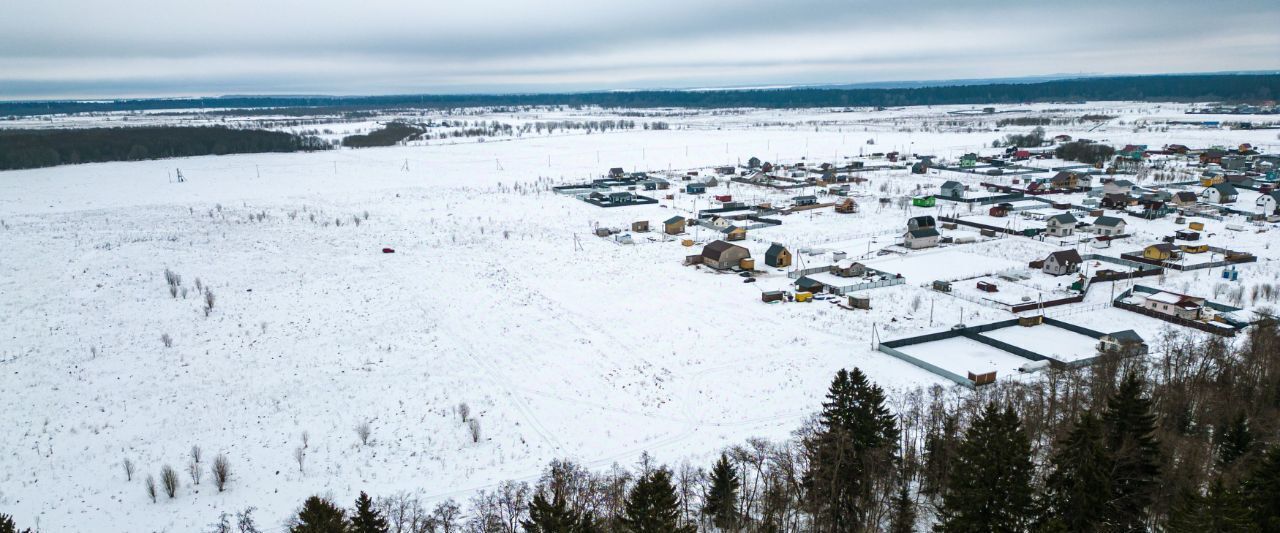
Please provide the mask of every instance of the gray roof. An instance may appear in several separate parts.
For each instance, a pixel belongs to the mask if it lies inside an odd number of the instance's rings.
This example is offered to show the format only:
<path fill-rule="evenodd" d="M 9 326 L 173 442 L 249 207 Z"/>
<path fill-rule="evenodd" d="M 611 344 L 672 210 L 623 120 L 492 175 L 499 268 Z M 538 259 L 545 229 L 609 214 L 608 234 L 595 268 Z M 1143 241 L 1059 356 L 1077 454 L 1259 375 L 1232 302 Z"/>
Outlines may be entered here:
<path fill-rule="evenodd" d="M 1212 185 L 1211 188 L 1218 190 L 1221 195 L 1238 195 L 1238 191 L 1232 184 L 1225 182 Z"/>
<path fill-rule="evenodd" d="M 743 248 L 741 247 L 721 240 L 717 240 L 705 246 L 701 256 L 717 261 L 720 260 L 722 254 L 735 248 Z"/>
<path fill-rule="evenodd" d="M 1118 342 L 1125 343 L 1135 342 L 1140 343 L 1145 341 L 1134 330 L 1130 329 L 1112 333 L 1107 335 Z"/>
<path fill-rule="evenodd" d="M 664 221 L 664 224 L 671 224 L 681 222 L 685 220 L 685 217 L 681 216 L 674 216 Z"/>
<path fill-rule="evenodd" d="M 1047 220 L 1059 222 L 1057 223 L 1061 224 L 1072 224 L 1077 222 L 1077 220 L 1074 216 L 1069 213 L 1060 213 L 1062 214 L 1054 215 Z"/>
<path fill-rule="evenodd" d="M 1094 222 L 1095 226 L 1115 227 L 1126 222 L 1124 220 L 1117 217 L 1105 216 L 1099 216 Z"/>
<path fill-rule="evenodd" d="M 921 229 L 913 230 L 908 232 L 912 238 L 919 238 L 936 237 L 941 235 L 936 229 L 932 228 Z"/>
<path fill-rule="evenodd" d="M 785 246 L 778 243 L 772 243 L 766 252 L 766 258 L 772 260 L 778 256 L 782 252 L 786 250 Z"/>
<path fill-rule="evenodd" d="M 944 183 L 941 187 L 941 189 L 945 190 L 947 189 L 962 188 L 965 186 L 961 183 L 953 180 L 949 180 Z"/>
<path fill-rule="evenodd" d="M 1077 264 L 1083 263 L 1083 259 L 1076 250 L 1071 249 L 1069 250 L 1062 250 L 1051 253 L 1049 257 L 1054 258 L 1058 264 L 1064 265 Z"/>

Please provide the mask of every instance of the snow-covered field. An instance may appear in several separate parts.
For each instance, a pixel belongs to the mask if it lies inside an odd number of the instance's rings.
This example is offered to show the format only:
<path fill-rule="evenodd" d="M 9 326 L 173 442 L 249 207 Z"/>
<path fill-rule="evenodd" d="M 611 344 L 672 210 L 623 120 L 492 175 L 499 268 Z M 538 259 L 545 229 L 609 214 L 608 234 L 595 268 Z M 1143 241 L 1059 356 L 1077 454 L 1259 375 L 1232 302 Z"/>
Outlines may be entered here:
<path fill-rule="evenodd" d="M 933 279 L 961 279 L 1016 269 L 1059 248 L 1055 244 L 1015 237 L 880 257 L 875 252 L 900 240 L 908 216 L 942 213 L 954 205 L 910 209 L 876 202 L 954 179 L 973 185 L 986 178 L 950 173 L 867 172 L 868 183 L 852 186 L 862 210 L 849 216 L 823 209 L 782 216 L 783 225 L 751 231 L 744 242 L 766 273 L 757 283 L 680 264 L 701 249 L 650 233 L 631 246 L 596 237 L 593 228 L 653 224 L 709 206 L 712 193 L 779 205 L 814 189 L 782 191 L 735 183 L 645 206 L 604 209 L 549 191 L 551 185 L 595 178 L 611 167 L 652 171 L 744 163 L 751 155 L 773 161 L 832 161 L 894 149 L 950 157 L 984 148 L 1008 131 L 952 128 L 954 106 L 884 110 L 761 111 L 664 117 L 673 129 L 514 137 L 483 142 L 429 142 L 389 148 L 82 165 L 0 173 L 0 388 L 6 399 L 0 439 L 0 510 L 47 531 L 193 531 L 213 522 L 220 512 L 255 506 L 275 526 L 308 494 L 329 493 L 346 502 L 362 489 L 374 495 L 416 490 L 428 499 L 465 498 L 506 479 L 533 479 L 550 459 L 568 457 L 597 468 L 633 463 L 644 450 L 664 462 L 707 462 L 720 448 L 753 437 L 784 438 L 817 408 L 835 369 L 857 366 L 892 391 L 951 382 L 873 350 L 872 331 L 890 339 L 1010 318 L 1008 312 L 923 288 Z M 826 265 L 835 250 L 907 279 L 904 285 L 870 291 L 872 311 L 843 310 L 835 300 L 764 305 L 759 291 L 789 285 L 786 274 L 763 266 L 764 252 L 772 241 L 787 243 L 808 266 Z M 1240 144 L 1280 151 L 1274 133 L 1177 126 L 1137 127 L 1141 121 L 1188 120 L 1174 104 L 1096 103 L 1015 107 L 1029 114 L 1057 108 L 1066 116 L 1105 112 L 1120 118 L 1095 129 L 1092 123 L 1045 129 L 1117 143 Z M 1207 242 L 1260 255 L 1231 286 L 1205 271 L 1172 273 L 1158 284 L 1226 302 L 1237 288 L 1247 306 L 1251 288 L 1276 279 L 1276 229 L 1216 233 Z M 225 493 L 186 477 L 176 499 L 150 503 L 141 480 L 169 464 L 182 472 L 192 445 L 229 458 L 235 474 Z M 1099 284 L 1083 304 L 1052 309 L 1051 315 L 1102 331 L 1132 328 L 1153 342 L 1169 324 L 1105 306 L 1111 284 Z M 961 373 L 985 365 L 1005 375 L 1025 361 L 962 338 L 975 346 L 932 346 Z M 1116 256 L 1174 231 L 1174 220 L 1142 221 L 1129 217 L 1133 238 L 1104 252 Z M 607 110 L 483 117 L 501 121 L 619 118 Z M 476 443 L 454 409 L 466 402 L 482 427 Z M 178 297 L 171 296 L 163 274 L 167 268 L 182 277 Z M 196 280 L 216 296 L 207 317 Z M 702 227 L 684 236 L 705 244 L 715 236 Z M 71 127 L 99 124 L 103 117 L 70 117 Z M 367 421 L 372 437 L 363 445 L 354 429 Z M 132 481 L 125 480 L 124 460 L 138 465 Z M 1063 352 L 1085 350 L 1073 339 Z M 187 182 L 170 180 L 179 168 Z"/>

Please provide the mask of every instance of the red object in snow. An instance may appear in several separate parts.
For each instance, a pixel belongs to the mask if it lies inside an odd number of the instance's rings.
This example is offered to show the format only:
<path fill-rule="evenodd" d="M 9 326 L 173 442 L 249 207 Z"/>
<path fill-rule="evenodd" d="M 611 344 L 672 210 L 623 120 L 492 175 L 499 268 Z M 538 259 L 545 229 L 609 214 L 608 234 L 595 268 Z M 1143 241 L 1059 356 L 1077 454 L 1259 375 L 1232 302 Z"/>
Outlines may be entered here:
<path fill-rule="evenodd" d="M 732 201 L 732 196 L 730 195 L 717 195 L 714 197 L 717 201 L 724 202 L 728 202 Z"/>
<path fill-rule="evenodd" d="M 382 249 L 382 253 L 395 253 L 395 251 L 393 248 L 385 247 Z"/>

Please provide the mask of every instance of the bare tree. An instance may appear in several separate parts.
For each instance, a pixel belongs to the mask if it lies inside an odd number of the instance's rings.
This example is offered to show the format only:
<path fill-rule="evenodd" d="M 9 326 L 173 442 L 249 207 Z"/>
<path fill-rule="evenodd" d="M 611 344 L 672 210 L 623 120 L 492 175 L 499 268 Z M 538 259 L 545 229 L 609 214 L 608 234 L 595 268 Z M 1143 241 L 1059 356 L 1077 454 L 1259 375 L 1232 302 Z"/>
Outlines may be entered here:
<path fill-rule="evenodd" d="M 355 431 L 362 445 L 367 445 L 370 439 L 371 431 L 370 423 L 366 420 L 356 424 Z"/>
<path fill-rule="evenodd" d="M 215 296 L 210 289 L 206 289 L 204 293 L 204 298 L 205 304 L 204 311 L 206 316 L 209 316 L 212 312 L 214 308 L 215 300 Z"/>
<path fill-rule="evenodd" d="M 174 469 L 169 465 L 165 465 L 162 469 L 161 474 L 161 484 L 166 495 L 171 499 L 175 497 L 178 489 L 179 483 L 178 475 Z"/>
<path fill-rule="evenodd" d="M 297 447 L 294 451 L 293 456 L 298 465 L 299 471 L 300 473 L 304 473 L 304 464 L 306 455 L 305 451 L 303 447 Z"/>
<path fill-rule="evenodd" d="M 190 452 L 190 456 L 193 462 L 197 463 L 201 463 L 203 457 L 201 448 L 197 445 L 192 445 Z"/>
<path fill-rule="evenodd" d="M 303 431 L 301 435 L 302 441 L 302 448 L 307 449 L 309 446 L 309 431 Z"/>
<path fill-rule="evenodd" d="M 471 437 L 474 443 L 478 443 L 481 437 L 481 430 L 480 423 L 478 419 L 473 418 L 468 420 L 468 429 Z"/>
<path fill-rule="evenodd" d="M 231 471 L 228 460 L 225 455 L 217 455 L 214 459 L 211 468 L 211 472 L 215 485 L 220 493 L 223 491 L 231 476 Z"/>
<path fill-rule="evenodd" d="M 168 333 L 164 333 L 161 337 L 162 342 L 165 347 L 168 348 L 172 347 L 173 343 L 173 339 Z"/>
<path fill-rule="evenodd" d="M 462 402 L 458 404 L 456 409 L 461 421 L 465 423 L 469 419 L 470 411 L 470 407 L 466 402 Z"/>
<path fill-rule="evenodd" d="M 131 481 L 133 475 L 135 471 L 135 466 L 133 462 L 128 458 L 123 459 L 123 466 L 126 476 L 127 481 Z"/>
<path fill-rule="evenodd" d="M 155 480 L 152 475 L 148 475 L 145 483 L 146 491 L 148 495 L 155 504 L 157 500 L 157 489 Z"/>

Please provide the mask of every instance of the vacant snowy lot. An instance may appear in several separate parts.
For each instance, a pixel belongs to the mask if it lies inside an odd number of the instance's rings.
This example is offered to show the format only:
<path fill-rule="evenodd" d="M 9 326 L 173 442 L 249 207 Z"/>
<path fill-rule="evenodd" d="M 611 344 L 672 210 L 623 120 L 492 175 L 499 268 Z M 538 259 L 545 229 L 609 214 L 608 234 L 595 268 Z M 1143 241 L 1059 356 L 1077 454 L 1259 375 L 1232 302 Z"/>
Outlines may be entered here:
<path fill-rule="evenodd" d="M 952 157 L 987 146 L 1003 132 L 923 127 L 952 119 L 946 108 L 875 111 L 755 111 L 675 120 L 672 129 L 547 136 L 299 154 L 265 154 L 89 165 L 0 173 L 0 388 L 6 399 L 0 439 L 0 509 L 47 531 L 193 531 L 215 520 L 219 512 L 258 506 L 263 519 L 280 520 L 306 495 L 418 491 L 428 498 L 465 498 L 505 479 L 532 479 L 550 459 L 568 457 L 598 468 L 631 463 L 645 450 L 662 462 L 706 461 L 722 447 L 752 437 L 784 438 L 816 410 L 835 370 L 856 365 L 893 390 L 950 382 L 873 350 L 872 331 L 887 339 L 1010 318 L 1007 312 L 922 288 L 933 279 L 959 279 L 1020 268 L 1058 248 L 1053 244 L 1014 237 L 869 260 L 870 267 L 905 275 L 907 284 L 871 291 L 872 311 L 849 311 L 829 301 L 764 305 L 759 290 L 784 287 L 791 280 L 776 270 L 755 284 L 680 263 L 701 249 L 663 238 L 626 246 L 593 236 L 592 229 L 660 221 L 708 206 L 711 193 L 779 203 L 796 194 L 737 184 L 648 206 L 603 209 L 548 191 L 551 185 L 596 177 L 609 168 L 664 170 L 743 162 L 748 158 L 824 161 L 896 149 Z M 818 264 L 834 250 L 865 258 L 899 240 L 907 218 L 943 210 L 884 206 L 876 200 L 936 187 L 953 175 L 912 175 L 903 170 L 868 172 L 869 183 L 856 186 L 861 212 L 844 216 L 827 209 L 788 215 L 781 226 L 752 231 L 745 244 L 760 263 L 771 241 L 813 250 L 803 260 Z M 1136 129 L 1134 121 L 1184 117 L 1174 106 L 1109 103 L 1063 106 L 1071 116 L 1104 111 L 1124 119 L 1087 134 L 1114 143 L 1276 143 L 1251 131 Z M 183 474 L 177 498 L 151 503 L 141 481 L 167 465 L 184 472 L 192 445 L 229 458 L 234 475 L 225 493 Z M 1154 340 L 1164 322 L 1097 305 L 1111 287 L 1094 288 L 1087 311 L 1054 310 L 1095 330 L 1134 329 Z M 929 346 L 948 369 L 1009 372 L 1025 361 L 962 338 L 964 346 Z M 1258 253 L 1264 261 L 1241 269 L 1247 284 L 1273 278 L 1273 233 L 1218 234 L 1222 245 Z M 1208 273 L 1173 274 L 1164 284 L 1200 294 L 1217 292 Z M 1172 221 L 1133 222 L 1140 239 L 1154 239 L 1173 228 Z M 456 412 L 464 402 L 479 425 L 478 438 Z M 1079 135 L 1092 123 L 1049 130 Z M 712 232 L 691 229 L 689 237 L 707 243 Z M 170 292 L 165 269 L 180 277 Z M 1083 350 L 1073 340 L 1063 357 Z M 126 480 L 125 460 L 137 466 Z"/>

